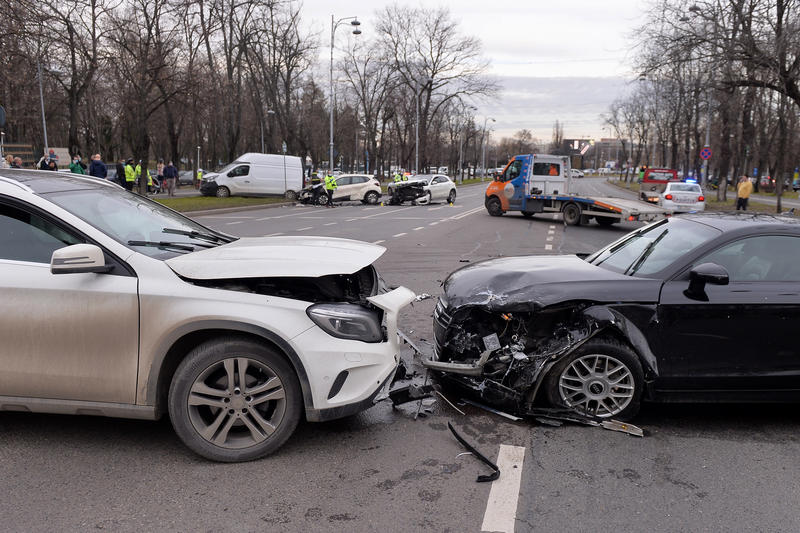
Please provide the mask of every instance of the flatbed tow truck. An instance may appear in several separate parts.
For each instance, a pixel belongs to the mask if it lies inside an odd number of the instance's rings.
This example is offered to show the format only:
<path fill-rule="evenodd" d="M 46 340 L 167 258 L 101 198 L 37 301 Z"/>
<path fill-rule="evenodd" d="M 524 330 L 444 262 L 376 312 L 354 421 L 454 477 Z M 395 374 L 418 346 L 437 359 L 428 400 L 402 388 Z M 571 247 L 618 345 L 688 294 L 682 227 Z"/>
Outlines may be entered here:
<path fill-rule="evenodd" d="M 519 211 L 527 218 L 539 213 L 562 213 L 564 222 L 569 225 L 588 224 L 593 218 L 601 225 L 609 225 L 623 221 L 653 221 L 672 215 L 671 211 L 655 205 L 632 199 L 609 197 L 578 196 L 570 193 L 571 177 L 569 156 L 529 154 L 513 156 L 502 172 L 486 189 L 485 206 L 491 216 L 500 216 L 509 211 Z"/>

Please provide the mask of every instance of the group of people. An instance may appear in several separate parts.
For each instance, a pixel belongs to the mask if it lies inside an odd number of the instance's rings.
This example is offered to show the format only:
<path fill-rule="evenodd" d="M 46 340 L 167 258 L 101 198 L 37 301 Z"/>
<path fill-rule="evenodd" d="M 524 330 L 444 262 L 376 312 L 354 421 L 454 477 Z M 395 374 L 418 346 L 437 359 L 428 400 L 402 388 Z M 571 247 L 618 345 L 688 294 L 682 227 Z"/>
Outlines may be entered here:
<path fill-rule="evenodd" d="M 19 157 L 15 157 L 12 155 L 7 155 L 4 159 L 0 160 L 0 167 L 5 168 L 11 168 L 22 169 L 23 160 Z"/>
<path fill-rule="evenodd" d="M 163 159 L 159 159 L 156 169 L 156 182 L 154 183 L 152 174 L 149 168 L 147 170 L 147 188 L 148 192 L 152 192 L 156 187 L 157 183 L 159 189 L 164 190 L 164 185 L 169 196 L 174 196 L 178 178 L 178 171 L 171 160 L 165 165 Z M 132 190 L 137 180 L 140 179 L 142 173 L 141 160 L 135 164 L 133 157 L 126 160 L 122 159 L 116 164 L 116 173 L 121 185 L 127 190 Z"/>

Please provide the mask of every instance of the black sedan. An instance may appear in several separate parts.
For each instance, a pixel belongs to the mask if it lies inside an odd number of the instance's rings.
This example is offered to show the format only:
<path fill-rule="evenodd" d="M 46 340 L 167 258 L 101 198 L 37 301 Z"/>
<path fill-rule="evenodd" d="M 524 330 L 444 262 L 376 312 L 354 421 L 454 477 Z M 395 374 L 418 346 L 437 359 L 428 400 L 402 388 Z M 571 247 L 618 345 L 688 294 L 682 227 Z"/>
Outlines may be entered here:
<path fill-rule="evenodd" d="M 436 358 L 423 363 L 443 377 L 479 395 L 485 401 L 523 414 L 535 412 L 543 402 L 590 417 L 629 419 L 638 412 L 640 401 L 800 401 L 800 243 L 800 220 L 786 216 L 705 214 L 672 218 L 648 225 L 587 256 L 534 256 L 493 259 L 460 269 L 449 276 L 434 314 Z"/>

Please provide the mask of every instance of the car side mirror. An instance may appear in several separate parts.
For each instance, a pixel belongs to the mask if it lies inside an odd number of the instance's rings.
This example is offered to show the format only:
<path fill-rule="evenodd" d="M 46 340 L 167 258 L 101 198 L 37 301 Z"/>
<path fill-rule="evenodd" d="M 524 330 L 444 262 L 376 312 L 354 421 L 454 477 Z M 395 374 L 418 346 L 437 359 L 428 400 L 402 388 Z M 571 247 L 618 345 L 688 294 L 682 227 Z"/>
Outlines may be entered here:
<path fill-rule="evenodd" d="M 729 282 L 729 273 L 724 267 L 715 263 L 703 263 L 692 268 L 690 272 L 690 280 L 689 287 L 684 291 L 684 295 L 692 299 L 703 301 L 708 301 L 708 297 L 705 291 L 705 285 L 708 283 L 715 285 L 727 285 Z"/>
<path fill-rule="evenodd" d="M 114 267 L 111 265 L 106 265 L 104 253 L 98 246 L 91 244 L 75 244 L 54 251 L 51 258 L 50 269 L 52 274 L 91 273 L 105 273 L 110 271 Z"/>

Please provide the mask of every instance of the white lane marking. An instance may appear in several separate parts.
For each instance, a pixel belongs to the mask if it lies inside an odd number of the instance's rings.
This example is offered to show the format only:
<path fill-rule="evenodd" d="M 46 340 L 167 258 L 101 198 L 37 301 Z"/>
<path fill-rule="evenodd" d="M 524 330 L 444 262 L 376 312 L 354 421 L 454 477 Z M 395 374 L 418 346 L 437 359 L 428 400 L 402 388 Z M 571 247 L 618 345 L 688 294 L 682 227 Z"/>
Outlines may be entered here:
<path fill-rule="evenodd" d="M 304 231 L 309 230 L 314 228 L 312 227 L 306 227 L 302 228 L 299 228 L 294 231 Z"/>
<path fill-rule="evenodd" d="M 554 225 L 550 225 L 549 228 L 550 229 L 554 230 L 557 227 Z"/>
<path fill-rule="evenodd" d="M 545 246 L 545 250 L 552 250 L 552 244 L 546 244 Z"/>
<path fill-rule="evenodd" d="M 241 219 L 250 220 L 254 218 L 250 216 L 231 216 L 209 215 L 205 215 L 202 218 L 226 219 Z"/>
<path fill-rule="evenodd" d="M 380 244 L 385 242 L 385 240 L 376 240 L 378 241 L 373 241 L 372 244 Z"/>
<path fill-rule="evenodd" d="M 280 233 L 275 233 L 266 235 L 266 237 L 277 236 L 283 235 L 285 233 L 282 233 L 278 232 Z"/>
<path fill-rule="evenodd" d="M 428 208 L 428 211 L 433 211 L 441 209 L 447 206 L 445 205 L 446 206 L 441 206 L 432 208 Z"/>
<path fill-rule="evenodd" d="M 237 221 L 233 222 L 227 222 L 226 225 L 234 225 L 243 223 L 246 221 Z"/>
<path fill-rule="evenodd" d="M 406 233 L 400 233 L 392 236 L 395 237 L 393 238 L 404 236 L 408 234 Z"/>
<path fill-rule="evenodd" d="M 434 226 L 438 224 L 440 222 L 436 221 L 438 222 L 433 222 L 428 225 L 430 226 Z"/>
<path fill-rule="evenodd" d="M 412 229 L 414 230 L 412 231 L 418 231 L 424 229 L 424 227 L 417 227 Z"/>
<path fill-rule="evenodd" d="M 548 230 L 548 235 L 554 235 L 555 231 L 553 230 Z"/>
<path fill-rule="evenodd" d="M 358 220 L 360 220 L 367 219 L 392 213 L 406 209 L 402 207 L 400 208 L 373 214 L 362 217 L 359 217 Z"/>
<path fill-rule="evenodd" d="M 352 219 L 347 219 L 346 222 L 352 222 L 358 220 L 358 218 L 350 218 Z"/>
<path fill-rule="evenodd" d="M 515 532 L 515 524 L 525 451 L 525 447 L 501 445 L 496 463 L 502 473 L 500 477 L 492 483 L 481 530 L 494 532 L 511 533 Z"/>
<path fill-rule="evenodd" d="M 483 205 L 479 207 L 475 208 L 466 212 L 450 217 L 444 220 L 459 220 L 466 217 L 481 211 L 485 209 L 484 208 Z"/>
<path fill-rule="evenodd" d="M 546 241 L 553 241 L 554 239 L 554 237 L 552 236 L 548 236 L 546 239 Z"/>
<path fill-rule="evenodd" d="M 335 225 L 338 223 L 336 222 L 332 222 L 324 224 L 324 226 L 328 226 Z"/>

